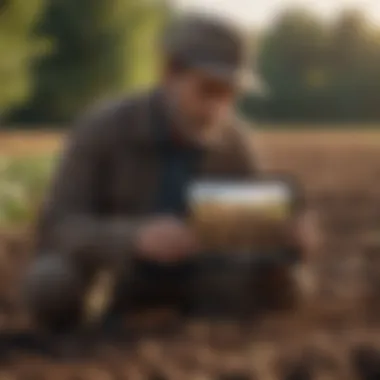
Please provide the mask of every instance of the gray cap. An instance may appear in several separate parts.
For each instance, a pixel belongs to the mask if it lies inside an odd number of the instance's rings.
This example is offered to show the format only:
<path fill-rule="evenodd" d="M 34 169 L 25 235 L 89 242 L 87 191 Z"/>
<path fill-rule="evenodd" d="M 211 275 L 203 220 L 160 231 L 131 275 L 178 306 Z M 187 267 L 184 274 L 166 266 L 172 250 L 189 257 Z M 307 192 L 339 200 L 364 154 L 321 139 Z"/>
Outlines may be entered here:
<path fill-rule="evenodd" d="M 224 20 L 205 15 L 197 14 L 187 14 L 173 21 L 169 26 L 164 34 L 163 47 L 166 54 L 171 56 L 192 67 L 196 67 L 204 70 L 212 75 L 236 85 L 247 87 L 251 87 L 253 78 L 253 72 L 247 52 L 247 41 L 242 32 L 231 24 Z"/>

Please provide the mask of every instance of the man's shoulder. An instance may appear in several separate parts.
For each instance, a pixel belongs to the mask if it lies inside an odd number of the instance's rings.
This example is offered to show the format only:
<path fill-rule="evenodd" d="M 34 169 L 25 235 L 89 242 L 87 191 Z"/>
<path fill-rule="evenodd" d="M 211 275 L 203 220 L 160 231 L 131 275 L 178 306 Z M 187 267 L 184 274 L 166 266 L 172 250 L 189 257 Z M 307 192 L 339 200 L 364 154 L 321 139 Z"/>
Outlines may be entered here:
<path fill-rule="evenodd" d="M 120 122 L 127 121 L 130 117 L 139 116 L 136 114 L 147 112 L 149 100 L 151 96 L 151 92 L 138 92 L 140 93 L 135 93 L 119 98 L 100 102 L 94 106 L 93 106 L 84 114 L 84 118 L 91 119 L 92 121 L 109 122 L 115 122 L 120 126 Z"/>
<path fill-rule="evenodd" d="M 80 117 L 75 129 L 81 131 L 82 134 L 91 135 L 95 138 L 105 139 L 112 140 L 124 137 L 129 137 L 138 136 L 146 123 L 144 120 L 149 114 L 149 100 L 151 96 L 151 92 L 141 92 L 132 94 L 124 97 L 101 102 L 90 108 Z"/>

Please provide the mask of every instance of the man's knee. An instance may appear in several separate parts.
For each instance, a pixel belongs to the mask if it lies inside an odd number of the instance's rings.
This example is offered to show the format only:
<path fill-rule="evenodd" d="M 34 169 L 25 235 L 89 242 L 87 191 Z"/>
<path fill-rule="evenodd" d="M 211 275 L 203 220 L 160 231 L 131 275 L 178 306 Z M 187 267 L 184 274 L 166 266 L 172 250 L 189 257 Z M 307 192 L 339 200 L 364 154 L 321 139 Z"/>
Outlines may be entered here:
<path fill-rule="evenodd" d="M 76 269 L 65 257 L 57 255 L 47 255 L 37 259 L 27 274 L 25 281 L 24 295 L 26 304 L 30 312 L 32 318 L 36 323 L 45 327 L 51 328 L 66 324 L 75 323 L 79 317 L 81 307 L 84 285 L 83 280 Z"/>

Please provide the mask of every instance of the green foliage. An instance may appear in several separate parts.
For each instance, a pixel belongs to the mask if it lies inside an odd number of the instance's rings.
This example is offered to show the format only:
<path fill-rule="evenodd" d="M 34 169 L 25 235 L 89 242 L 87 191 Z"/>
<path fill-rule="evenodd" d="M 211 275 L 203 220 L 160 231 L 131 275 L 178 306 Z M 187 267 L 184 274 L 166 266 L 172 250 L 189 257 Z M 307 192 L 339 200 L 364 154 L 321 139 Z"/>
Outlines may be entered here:
<path fill-rule="evenodd" d="M 378 106 L 380 99 L 380 75 L 379 71 L 380 63 L 380 31 L 370 27 L 363 15 L 351 12 L 346 12 L 341 17 L 333 28 L 329 54 L 330 84 L 329 92 L 339 114 L 347 119 L 358 118 L 374 117 L 378 119 L 380 115 Z"/>
<path fill-rule="evenodd" d="M 18 115 L 18 119 L 31 121 L 58 122 L 69 121 L 90 104 L 101 98 L 114 96 L 122 91 L 133 89 L 150 82 L 154 76 L 155 60 L 153 50 L 155 36 L 162 17 L 166 13 L 166 9 L 161 3 L 139 0 L 50 0 L 39 31 L 53 39 L 56 46 L 55 54 L 41 61 L 36 71 L 38 86 L 33 99 Z"/>
<path fill-rule="evenodd" d="M 277 96 L 286 97 L 299 96 L 301 92 L 312 89 L 310 78 L 317 71 L 321 70 L 321 66 L 323 59 L 324 50 L 326 43 L 325 34 L 323 26 L 312 14 L 303 12 L 297 10 L 286 12 L 266 35 L 262 44 L 262 53 L 260 61 L 262 73 L 265 77 L 272 92 Z"/>
<path fill-rule="evenodd" d="M 166 0 L 6 0 L 0 11 L 0 116 L 22 103 L 8 120 L 24 124 L 57 124 L 69 122 L 85 108 L 96 101 L 147 86 L 156 80 L 160 61 L 157 40 L 158 32 L 171 12 Z M 264 99 L 261 95 L 252 94 L 244 99 L 242 107 L 247 114 L 266 121 L 295 122 L 377 122 L 380 118 L 380 28 L 371 23 L 360 13 L 347 11 L 342 13 L 335 23 L 325 23 L 314 14 L 297 8 L 288 10 L 276 19 L 268 30 L 264 30 L 259 40 L 258 67 L 269 93 Z M 50 44 L 55 48 L 48 55 L 46 49 Z M 39 58 L 32 74 L 32 63 Z"/>
<path fill-rule="evenodd" d="M 260 71 L 270 90 L 270 96 L 265 99 L 252 95 L 245 100 L 242 108 L 250 114 L 267 120 L 288 121 L 339 122 L 378 121 L 380 117 L 380 109 L 378 105 L 380 101 L 380 30 L 370 23 L 361 13 L 350 11 L 343 12 L 335 23 L 331 25 L 324 23 L 314 14 L 296 9 L 285 12 L 262 37 L 259 59 Z"/>
<path fill-rule="evenodd" d="M 164 1 L 150 1 L 150 2 L 138 0 L 131 1 L 119 0 L 123 3 L 125 8 L 123 20 L 123 46 L 124 70 L 121 90 L 128 91 L 138 89 L 151 84 L 157 80 L 157 70 L 159 66 L 160 52 L 158 49 L 157 36 L 168 18 L 170 12 Z"/>
<path fill-rule="evenodd" d="M 4 226 L 25 224 L 31 221 L 40 203 L 50 176 L 55 160 L 51 157 L 19 157 L 15 158 L 5 157 L 0 157 L 0 228 Z"/>
<path fill-rule="evenodd" d="M 32 90 L 34 81 L 32 70 L 32 64 L 35 59 L 45 54 L 49 46 L 46 40 L 34 34 L 33 30 L 43 11 L 45 6 L 45 0 L 12 0 L 4 3 L 0 9 L 0 100 L 0 111 L 2 115 L 21 103 L 27 100 Z"/>

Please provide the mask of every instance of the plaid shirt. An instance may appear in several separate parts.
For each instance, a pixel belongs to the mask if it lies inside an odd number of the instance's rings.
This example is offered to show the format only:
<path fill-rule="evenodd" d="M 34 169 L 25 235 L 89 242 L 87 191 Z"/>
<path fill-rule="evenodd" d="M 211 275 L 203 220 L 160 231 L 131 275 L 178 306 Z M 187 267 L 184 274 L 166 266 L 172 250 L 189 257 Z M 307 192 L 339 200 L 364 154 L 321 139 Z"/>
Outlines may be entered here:
<path fill-rule="evenodd" d="M 257 173 L 249 131 L 237 123 L 231 123 L 220 130 L 216 137 L 201 146 L 189 146 L 185 140 L 180 144 L 173 144 L 173 136 L 163 132 L 170 124 L 159 90 L 121 100 L 86 116 L 73 131 L 69 138 L 54 177 L 39 220 L 37 231 L 37 251 L 41 254 L 52 251 L 73 254 L 77 260 L 87 264 L 118 265 L 120 258 L 133 257 L 133 241 L 136 230 L 142 222 L 157 212 L 172 212 L 185 215 L 185 205 L 182 189 L 189 180 L 197 178 L 218 179 L 249 179 Z M 178 138 L 182 137 L 178 129 Z"/>

